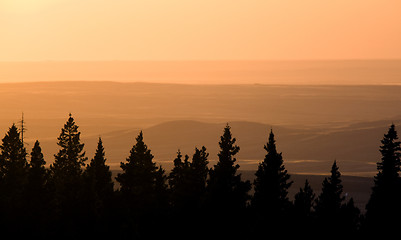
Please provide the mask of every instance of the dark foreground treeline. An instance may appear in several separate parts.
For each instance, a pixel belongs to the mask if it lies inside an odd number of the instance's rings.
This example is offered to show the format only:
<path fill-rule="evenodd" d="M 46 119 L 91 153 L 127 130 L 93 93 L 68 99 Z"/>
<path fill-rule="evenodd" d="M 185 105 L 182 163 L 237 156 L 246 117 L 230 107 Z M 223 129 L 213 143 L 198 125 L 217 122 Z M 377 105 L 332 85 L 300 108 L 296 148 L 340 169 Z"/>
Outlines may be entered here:
<path fill-rule="evenodd" d="M 307 180 L 291 202 L 288 197 L 288 190 L 292 183 L 291 178 L 284 166 L 281 153 L 277 151 L 272 130 L 265 145 L 266 155 L 259 165 L 254 182 L 244 181 L 237 172 L 239 168 L 235 156 L 239 150 L 227 124 L 221 137 L 217 164 L 208 168 L 208 154 L 205 147 L 197 148 L 191 157 L 178 152 L 171 172 L 167 175 L 164 169 L 153 162 L 153 156 L 143 140 L 143 133 L 139 133 L 128 157 L 121 165 L 122 172 L 116 178 L 121 187 L 115 191 L 109 167 L 106 163 L 105 152 L 100 137 L 95 156 L 88 162 L 77 126 L 70 114 L 58 138 L 59 151 L 49 169 L 45 168 L 45 161 L 38 141 L 36 140 L 29 157 L 24 146 L 20 130 L 13 124 L 2 140 L 0 156 L 0 229 L 3 234 L 30 235 L 41 237 L 92 237 L 96 236 L 124 238 L 184 237 L 191 238 L 224 236 L 229 237 L 284 236 L 319 236 L 323 237 L 396 233 L 400 224 L 401 209 L 400 146 L 394 124 L 384 136 L 380 150 L 382 158 L 377 165 L 378 172 L 369 202 L 366 207 L 366 214 L 362 215 L 354 203 L 352 197 L 345 201 L 339 168 L 334 160 L 330 176 L 324 179 L 320 195 L 316 196 Z M 254 194 L 248 194 L 253 186 Z"/>

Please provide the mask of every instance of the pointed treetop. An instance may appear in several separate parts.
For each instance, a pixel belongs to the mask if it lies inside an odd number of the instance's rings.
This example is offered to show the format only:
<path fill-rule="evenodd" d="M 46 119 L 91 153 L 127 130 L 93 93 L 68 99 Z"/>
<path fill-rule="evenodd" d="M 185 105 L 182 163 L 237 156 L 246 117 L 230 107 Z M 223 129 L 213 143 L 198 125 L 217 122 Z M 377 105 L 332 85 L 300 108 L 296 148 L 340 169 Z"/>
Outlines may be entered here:
<path fill-rule="evenodd" d="M 221 135 L 221 140 L 219 143 L 220 146 L 223 152 L 225 150 L 231 151 L 231 154 L 234 155 L 241 149 L 236 145 L 234 145 L 236 141 L 236 138 L 232 138 L 231 129 L 227 122 L 226 128 L 225 126 L 224 131 L 224 132 L 222 136 Z"/>
<path fill-rule="evenodd" d="M 85 151 L 83 150 L 84 146 L 80 139 L 81 132 L 78 130 L 79 126 L 75 123 L 73 118 L 72 118 L 70 113 L 67 121 L 64 125 L 59 136 L 57 145 L 61 147 L 59 151 L 55 156 L 56 159 L 55 164 L 59 161 L 64 162 L 65 160 L 71 163 L 78 163 L 84 167 L 84 163 L 87 159 L 85 156 Z"/>
<path fill-rule="evenodd" d="M 32 168 L 43 168 L 44 170 L 44 166 L 46 163 L 44 159 L 44 158 L 40 144 L 38 140 L 36 140 L 32 149 L 31 154 L 31 159 L 30 164 Z"/>
<path fill-rule="evenodd" d="M 19 131 L 14 122 L 11 127 L 9 129 L 2 141 L 3 144 L 0 145 L 1 154 L 0 155 L 3 161 L 17 161 L 21 160 L 25 161 L 26 154 L 26 150 L 21 140 Z"/>
<path fill-rule="evenodd" d="M 381 141 L 382 145 L 380 147 L 380 151 L 382 156 L 381 160 L 383 161 L 377 163 L 377 168 L 383 176 L 386 180 L 386 181 L 391 179 L 395 180 L 399 177 L 399 173 L 401 169 L 401 142 L 397 141 L 398 137 L 394 124 L 392 124 L 389 129 L 387 135 L 386 133 Z"/>
<path fill-rule="evenodd" d="M 341 183 L 341 178 L 340 180 L 341 174 L 339 170 L 339 168 L 336 163 L 336 159 L 334 160 L 330 173 L 331 171 L 331 176 L 329 178 L 331 182 L 336 181 L 336 183 Z"/>
<path fill-rule="evenodd" d="M 104 165 L 105 157 L 104 149 L 101 137 L 99 137 L 98 142 L 98 143 L 94 159 L 97 160 L 102 160 Z"/>
<path fill-rule="evenodd" d="M 276 146 L 275 142 L 276 142 L 274 138 L 274 134 L 271 128 L 271 131 L 269 135 L 268 143 L 264 146 L 264 149 L 269 153 L 273 154 L 277 154 Z"/>

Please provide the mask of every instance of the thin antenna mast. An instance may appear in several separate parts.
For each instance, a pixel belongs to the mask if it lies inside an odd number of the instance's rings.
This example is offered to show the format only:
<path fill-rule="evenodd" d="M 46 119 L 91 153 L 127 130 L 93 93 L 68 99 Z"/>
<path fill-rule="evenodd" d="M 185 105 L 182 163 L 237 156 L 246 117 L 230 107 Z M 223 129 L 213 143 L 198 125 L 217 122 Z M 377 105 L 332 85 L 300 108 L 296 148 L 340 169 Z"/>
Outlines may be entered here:
<path fill-rule="evenodd" d="M 25 123 L 24 118 L 24 114 L 22 111 L 22 118 L 20 122 L 21 126 L 20 133 L 21 131 L 21 138 L 23 146 L 24 146 L 24 132 L 27 130 L 24 125 Z"/>

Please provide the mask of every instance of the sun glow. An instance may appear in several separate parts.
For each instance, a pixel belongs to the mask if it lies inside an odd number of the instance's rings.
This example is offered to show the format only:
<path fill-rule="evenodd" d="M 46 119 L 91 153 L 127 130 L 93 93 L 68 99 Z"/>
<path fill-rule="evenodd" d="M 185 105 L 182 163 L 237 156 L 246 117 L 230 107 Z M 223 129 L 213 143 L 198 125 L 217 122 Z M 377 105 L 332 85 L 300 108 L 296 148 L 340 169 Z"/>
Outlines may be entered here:
<path fill-rule="evenodd" d="M 0 0 L 0 11 L 2 11 L 12 13 L 25 13 L 36 12 L 50 6 L 56 2 L 60 2 L 62 0 Z"/>
<path fill-rule="evenodd" d="M 121 0 L 0 0 L 0 61 L 31 61 L 64 60 L 82 61 L 93 60 L 187 60 L 297 60 L 344 59 L 399 59 L 401 55 L 401 33 L 400 16 L 401 1 L 397 0 L 348 0 L 328 1 L 310 0 L 300 1 L 284 0 L 280 1 L 270 0 L 193 0 L 189 1 L 177 0 L 145 0 L 141 1 Z"/>

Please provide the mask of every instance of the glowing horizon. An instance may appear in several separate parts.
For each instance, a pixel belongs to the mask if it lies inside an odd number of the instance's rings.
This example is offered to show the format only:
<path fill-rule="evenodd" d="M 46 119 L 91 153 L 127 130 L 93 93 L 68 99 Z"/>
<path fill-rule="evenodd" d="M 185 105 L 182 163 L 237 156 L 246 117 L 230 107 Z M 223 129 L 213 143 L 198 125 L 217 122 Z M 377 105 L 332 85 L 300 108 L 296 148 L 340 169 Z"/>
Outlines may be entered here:
<path fill-rule="evenodd" d="M 308 61 L 49 61 L 27 62 L 0 62 L 0 83 L 27 82 L 72 81 L 102 81 L 125 82 L 161 83 L 176 84 L 240 84 L 311 85 L 401 85 L 401 60 L 351 60 L 341 61 L 337 60 L 317 61 Z"/>
<path fill-rule="evenodd" d="M 401 59 L 401 53 L 401 16 L 398 11 L 401 7 L 401 2 L 394 0 L 319 1 L 315 0 L 300 1 L 244 0 L 237 1 L 221 0 L 184 1 L 176 0 L 167 1 L 159 0 L 137 1 L 119 0 L 115 1 L 97 0 L 80 1 L 76 0 L 0 0 L 0 27 L 2 34 L 0 41 L 0 61 L 103 61 L 115 60 L 119 61 L 144 60 L 156 61 L 207 60 L 327 60 L 358 59 Z"/>

